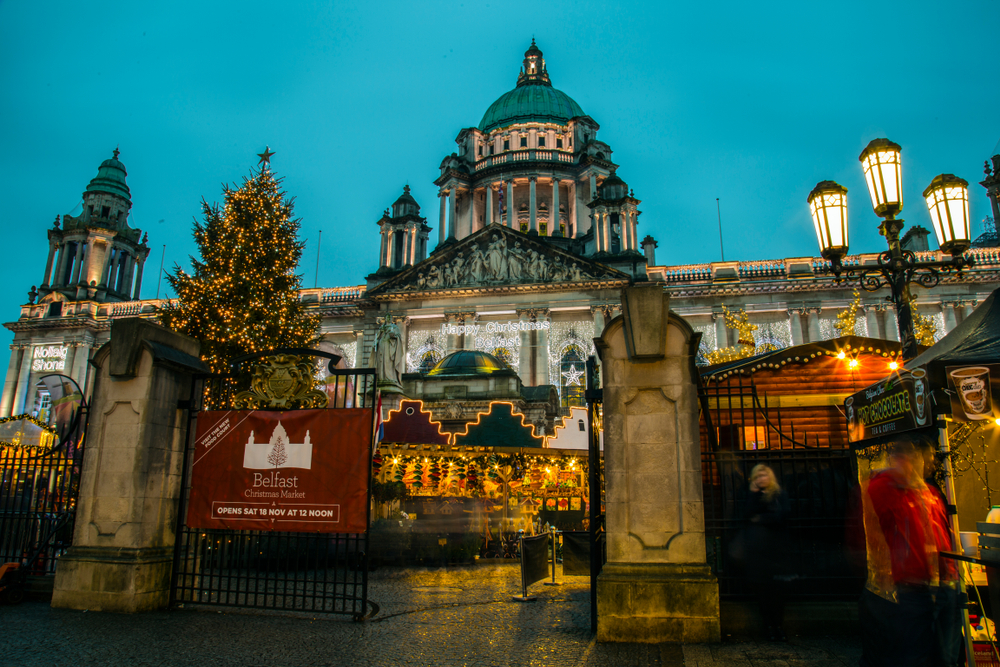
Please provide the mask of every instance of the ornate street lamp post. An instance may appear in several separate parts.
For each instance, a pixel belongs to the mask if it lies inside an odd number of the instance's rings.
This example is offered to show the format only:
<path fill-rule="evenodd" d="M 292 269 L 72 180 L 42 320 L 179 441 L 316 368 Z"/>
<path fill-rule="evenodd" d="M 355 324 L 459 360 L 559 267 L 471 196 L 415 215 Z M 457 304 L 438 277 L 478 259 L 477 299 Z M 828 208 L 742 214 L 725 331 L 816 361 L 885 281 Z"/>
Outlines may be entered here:
<path fill-rule="evenodd" d="M 929 289 L 937 285 L 943 273 L 960 270 L 973 264 L 973 259 L 962 256 L 970 244 L 967 181 L 950 174 L 936 176 L 923 193 L 941 250 L 951 258 L 942 261 L 918 262 L 914 252 L 900 248 L 899 234 L 905 221 L 896 217 L 903 208 L 900 146 L 886 139 L 875 139 L 865 148 L 860 157 L 874 212 L 883 219 L 879 229 L 886 238 L 889 250 L 881 253 L 873 266 L 844 266 L 841 261 L 848 251 L 847 189 L 832 181 L 819 182 L 809 195 L 808 200 L 822 256 L 830 262 L 830 270 L 839 278 L 857 280 L 863 289 L 872 292 L 887 286 L 891 290 L 889 299 L 895 307 L 903 357 L 907 361 L 917 356 L 917 343 L 914 333 L 909 284 L 915 283 Z"/>

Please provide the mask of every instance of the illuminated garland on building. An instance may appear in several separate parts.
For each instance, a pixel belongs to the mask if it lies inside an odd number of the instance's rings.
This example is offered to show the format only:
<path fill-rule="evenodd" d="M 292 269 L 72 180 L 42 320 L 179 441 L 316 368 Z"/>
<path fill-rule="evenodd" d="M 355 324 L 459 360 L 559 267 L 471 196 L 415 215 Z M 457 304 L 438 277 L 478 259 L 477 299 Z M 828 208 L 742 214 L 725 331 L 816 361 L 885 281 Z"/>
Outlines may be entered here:
<path fill-rule="evenodd" d="M 55 444 L 56 432 L 55 428 L 46 423 L 39 420 L 29 414 L 22 414 L 0 419 L 0 425 L 15 421 L 23 421 L 28 422 L 38 427 L 43 431 L 40 435 L 39 445 L 27 445 L 21 442 L 21 432 L 15 433 L 15 438 L 10 441 L 0 440 L 0 449 L 36 454 L 46 454 L 52 451 Z"/>
<path fill-rule="evenodd" d="M 710 352 L 705 355 L 708 365 L 713 365 L 731 362 L 778 349 L 775 345 L 768 343 L 758 346 L 756 342 L 754 332 L 758 329 L 757 325 L 750 324 L 745 310 L 741 309 L 735 314 L 724 305 L 722 307 L 725 322 L 727 329 L 733 329 L 739 332 L 737 345 L 718 349 Z"/>
<path fill-rule="evenodd" d="M 923 316 L 918 312 L 915 299 L 911 299 L 911 308 L 914 330 L 914 335 L 919 345 L 926 346 L 932 346 L 935 342 L 935 338 L 937 331 L 937 324 L 932 317 Z"/>
<path fill-rule="evenodd" d="M 298 240 L 299 220 L 292 218 L 293 205 L 280 188 L 280 183 L 266 166 L 235 189 L 224 186 L 224 206 L 202 202 L 204 220 L 194 224 L 194 234 L 202 260 L 192 259 L 193 276 L 177 265 L 168 279 L 179 300 L 160 312 L 160 320 L 165 326 L 202 341 L 201 356 L 214 372 L 223 372 L 232 358 L 279 347 L 309 347 L 314 343 L 320 317 L 307 314 L 299 296 L 301 278 L 296 273 L 304 245 Z"/>
<path fill-rule="evenodd" d="M 833 326 L 839 332 L 839 336 L 854 335 L 856 328 L 856 324 L 861 303 L 861 298 L 859 290 L 855 289 L 853 293 L 853 300 L 847 310 L 838 313 L 836 322 Z"/>

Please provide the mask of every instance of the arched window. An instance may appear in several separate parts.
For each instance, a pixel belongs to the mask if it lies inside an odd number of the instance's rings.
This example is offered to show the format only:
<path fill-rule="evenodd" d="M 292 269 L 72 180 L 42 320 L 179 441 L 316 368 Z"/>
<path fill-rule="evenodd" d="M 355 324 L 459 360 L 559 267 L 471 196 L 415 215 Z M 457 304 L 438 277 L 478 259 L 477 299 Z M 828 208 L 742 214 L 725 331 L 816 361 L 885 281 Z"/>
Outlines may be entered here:
<path fill-rule="evenodd" d="M 583 349 L 577 343 L 571 343 L 564 348 L 560 364 L 560 376 L 559 380 L 561 404 L 564 407 L 585 405 L 584 395 L 586 380 L 586 363 Z"/>

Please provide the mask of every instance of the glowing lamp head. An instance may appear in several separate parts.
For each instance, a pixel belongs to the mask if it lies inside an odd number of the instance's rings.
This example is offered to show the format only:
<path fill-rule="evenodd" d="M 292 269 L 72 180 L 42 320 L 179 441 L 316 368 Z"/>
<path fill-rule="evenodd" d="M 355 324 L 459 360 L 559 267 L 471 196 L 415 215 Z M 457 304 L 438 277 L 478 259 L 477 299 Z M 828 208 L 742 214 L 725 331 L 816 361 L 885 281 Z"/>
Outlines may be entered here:
<path fill-rule="evenodd" d="M 857 359 L 851 359 L 849 362 L 849 368 L 854 369 L 858 367 L 859 363 Z"/>
<path fill-rule="evenodd" d="M 837 355 L 837 358 L 841 360 L 843 360 L 846 358 L 846 354 L 844 351 L 840 351 Z"/>
<path fill-rule="evenodd" d="M 887 139 L 882 138 L 872 140 L 860 155 L 859 160 L 861 161 L 874 212 L 880 217 L 893 218 L 900 213 L 903 207 L 901 180 L 901 162 L 900 157 L 901 147 Z"/>
<path fill-rule="evenodd" d="M 923 193 L 940 247 L 943 252 L 953 255 L 961 255 L 970 246 L 970 235 L 968 193 L 968 182 L 952 174 L 942 174 L 935 177 Z"/>
<path fill-rule="evenodd" d="M 842 257 L 847 254 L 848 246 L 847 206 L 846 201 L 847 189 L 833 181 L 824 181 L 817 184 L 807 197 L 822 257 L 829 260 Z"/>
<path fill-rule="evenodd" d="M 891 361 L 889 364 L 889 368 L 890 370 L 894 370 L 898 369 L 898 363 L 895 361 Z"/>

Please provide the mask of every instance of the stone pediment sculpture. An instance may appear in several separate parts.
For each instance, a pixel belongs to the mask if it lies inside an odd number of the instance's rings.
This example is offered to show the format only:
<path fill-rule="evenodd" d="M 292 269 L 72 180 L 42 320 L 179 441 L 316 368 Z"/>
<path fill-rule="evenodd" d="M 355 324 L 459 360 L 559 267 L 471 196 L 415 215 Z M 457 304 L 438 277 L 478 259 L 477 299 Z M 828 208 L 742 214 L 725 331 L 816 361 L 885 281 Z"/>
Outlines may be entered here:
<path fill-rule="evenodd" d="M 391 294 L 416 293 L 464 288 L 534 285 L 543 284 L 548 286 L 600 282 L 627 283 L 628 275 L 617 270 L 553 247 L 526 234 L 498 225 L 490 225 L 388 280 L 368 293 L 370 298 Z"/>

